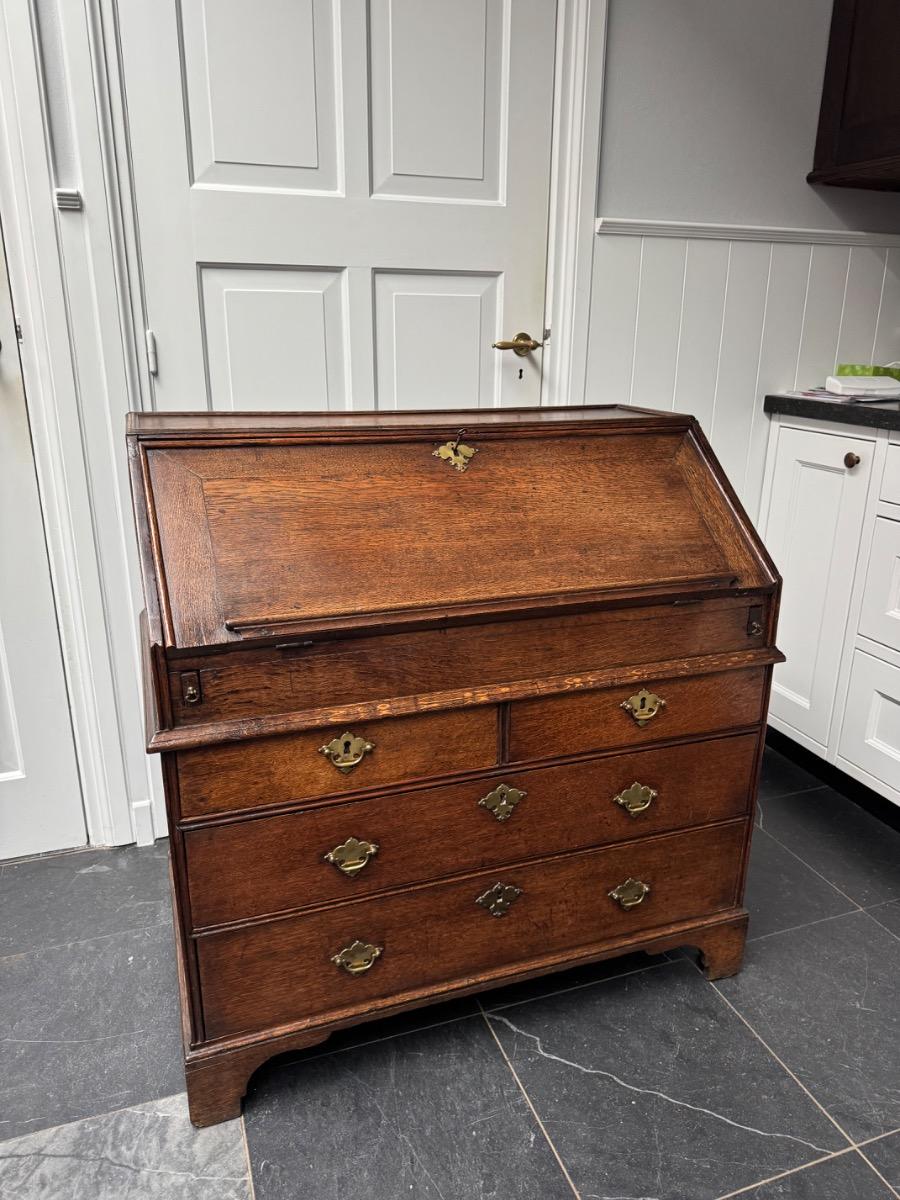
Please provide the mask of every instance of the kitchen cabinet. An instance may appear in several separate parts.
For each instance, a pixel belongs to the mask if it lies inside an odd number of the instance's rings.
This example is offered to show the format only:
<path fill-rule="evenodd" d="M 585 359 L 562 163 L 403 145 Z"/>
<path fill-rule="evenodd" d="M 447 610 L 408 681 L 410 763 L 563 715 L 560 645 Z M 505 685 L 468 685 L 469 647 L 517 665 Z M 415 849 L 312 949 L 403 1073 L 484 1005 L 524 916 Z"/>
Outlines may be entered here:
<path fill-rule="evenodd" d="M 813 169 L 807 179 L 812 183 L 882 190 L 900 190 L 900 91 L 892 79 L 891 67 L 900 55 L 900 7 L 895 0 L 835 0 L 833 11 Z"/>
<path fill-rule="evenodd" d="M 900 805 L 900 429 L 872 428 L 775 412 L 772 418 L 759 528 L 784 579 L 778 641 L 787 661 L 775 668 L 769 714 L 770 725 Z"/>

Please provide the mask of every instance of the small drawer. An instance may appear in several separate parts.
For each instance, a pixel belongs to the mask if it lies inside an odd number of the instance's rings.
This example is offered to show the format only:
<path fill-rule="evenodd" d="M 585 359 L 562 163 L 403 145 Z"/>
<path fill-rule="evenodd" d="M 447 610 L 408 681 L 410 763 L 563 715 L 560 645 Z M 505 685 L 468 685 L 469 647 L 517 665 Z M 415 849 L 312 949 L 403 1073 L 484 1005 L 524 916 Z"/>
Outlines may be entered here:
<path fill-rule="evenodd" d="M 647 750 L 559 766 L 497 772 L 479 780 L 407 791 L 224 825 L 205 826 L 185 832 L 185 845 L 193 924 L 197 928 L 266 915 L 484 868 L 741 816 L 748 811 L 759 734 L 746 734 L 711 741 Z"/>
<path fill-rule="evenodd" d="M 511 706 L 509 760 L 513 762 L 560 756 L 618 747 L 627 747 L 670 738 L 688 736 L 758 724 L 762 720 L 766 669 L 752 668 L 685 678 L 655 680 L 651 676 L 641 683 L 555 698 L 519 701 Z"/>
<path fill-rule="evenodd" d="M 890 787 L 900 791 L 900 668 L 864 652 L 856 651 L 853 656 L 849 686 L 838 750 L 839 757 L 867 772 Z"/>
<path fill-rule="evenodd" d="M 880 494 L 881 499 L 890 503 L 900 505 L 900 444 L 893 443 L 888 446 Z"/>
<path fill-rule="evenodd" d="M 866 576 L 865 589 L 859 623 L 860 634 L 900 651 L 900 521 L 877 517 Z"/>
<path fill-rule="evenodd" d="M 480 707 L 362 723 L 355 725 L 312 730 L 297 734 L 220 745 L 179 752 L 178 765 L 181 816 L 189 818 L 214 813 L 256 808 L 396 784 L 400 782 L 489 768 L 497 762 L 497 715 L 494 706 Z"/>
<path fill-rule="evenodd" d="M 747 822 L 741 821 L 479 874 L 383 897 L 336 905 L 311 913 L 229 931 L 202 935 L 196 940 L 206 1040 L 331 1017 L 376 1012 L 380 1004 L 399 1004 L 454 985 L 502 978 L 514 966 L 523 970 L 596 952 L 616 939 L 725 910 L 737 903 Z"/>

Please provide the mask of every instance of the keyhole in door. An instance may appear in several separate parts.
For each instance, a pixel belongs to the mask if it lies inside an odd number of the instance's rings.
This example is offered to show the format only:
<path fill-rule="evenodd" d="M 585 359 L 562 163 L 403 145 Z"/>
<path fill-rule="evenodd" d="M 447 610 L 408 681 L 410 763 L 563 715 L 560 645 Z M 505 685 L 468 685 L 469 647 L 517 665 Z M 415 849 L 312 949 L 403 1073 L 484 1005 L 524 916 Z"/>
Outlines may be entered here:
<path fill-rule="evenodd" d="M 518 372 L 518 376 L 519 380 L 523 379 L 523 370 L 521 367 Z"/>

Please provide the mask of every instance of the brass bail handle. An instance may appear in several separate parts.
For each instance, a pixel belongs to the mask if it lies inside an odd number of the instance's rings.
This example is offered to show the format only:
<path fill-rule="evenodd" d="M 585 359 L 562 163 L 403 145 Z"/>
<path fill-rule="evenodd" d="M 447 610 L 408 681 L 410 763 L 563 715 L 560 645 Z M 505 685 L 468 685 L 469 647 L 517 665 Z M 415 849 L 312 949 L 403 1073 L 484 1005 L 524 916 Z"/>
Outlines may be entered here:
<path fill-rule="evenodd" d="M 518 357 L 525 357 L 531 352 L 543 346 L 543 342 L 538 341 L 526 332 L 517 332 L 511 340 L 501 340 L 492 344 L 492 348 L 499 350 L 512 350 Z"/>

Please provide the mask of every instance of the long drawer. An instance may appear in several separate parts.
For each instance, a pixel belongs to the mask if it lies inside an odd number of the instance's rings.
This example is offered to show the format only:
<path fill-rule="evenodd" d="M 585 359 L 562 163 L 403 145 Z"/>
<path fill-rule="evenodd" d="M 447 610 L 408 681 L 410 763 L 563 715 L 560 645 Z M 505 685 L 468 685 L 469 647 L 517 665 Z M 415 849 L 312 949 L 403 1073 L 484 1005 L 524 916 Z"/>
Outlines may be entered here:
<path fill-rule="evenodd" d="M 557 766 L 497 772 L 478 780 L 409 791 L 186 831 L 185 842 L 193 926 L 197 928 L 269 914 L 503 864 L 736 817 L 747 812 L 758 734 L 742 735 Z"/>
<path fill-rule="evenodd" d="M 218 745 L 178 753 L 180 808 L 183 818 L 254 808 L 396 784 L 404 781 L 491 768 L 498 758 L 497 711 L 491 705 L 466 709 L 368 722 L 345 729 L 338 728 Z"/>
<path fill-rule="evenodd" d="M 747 668 L 685 678 L 656 680 L 651 676 L 637 684 L 556 697 L 518 701 L 511 706 L 508 759 L 515 762 L 621 747 L 634 747 L 668 738 L 691 736 L 754 725 L 762 721 L 766 668 Z"/>
<path fill-rule="evenodd" d="M 512 963 L 524 969 L 552 957 L 587 953 L 616 938 L 727 909 L 736 903 L 747 822 L 742 820 L 505 869 L 482 872 L 463 879 L 333 906 L 307 914 L 196 938 L 206 1039 L 212 1039 L 319 1018 L 365 1013 L 389 997 L 394 1002 L 502 973 Z"/>
<path fill-rule="evenodd" d="M 174 723 L 187 725 L 484 686 L 720 652 L 748 650 L 766 645 L 765 597 L 728 597 L 683 604 L 652 605 L 571 615 L 536 618 L 391 634 L 337 638 L 299 638 L 280 647 L 250 650 L 231 647 L 226 656 L 180 657 L 171 663 L 169 676 Z M 198 676 L 200 703 L 185 703 L 182 677 L 187 670 Z"/>

